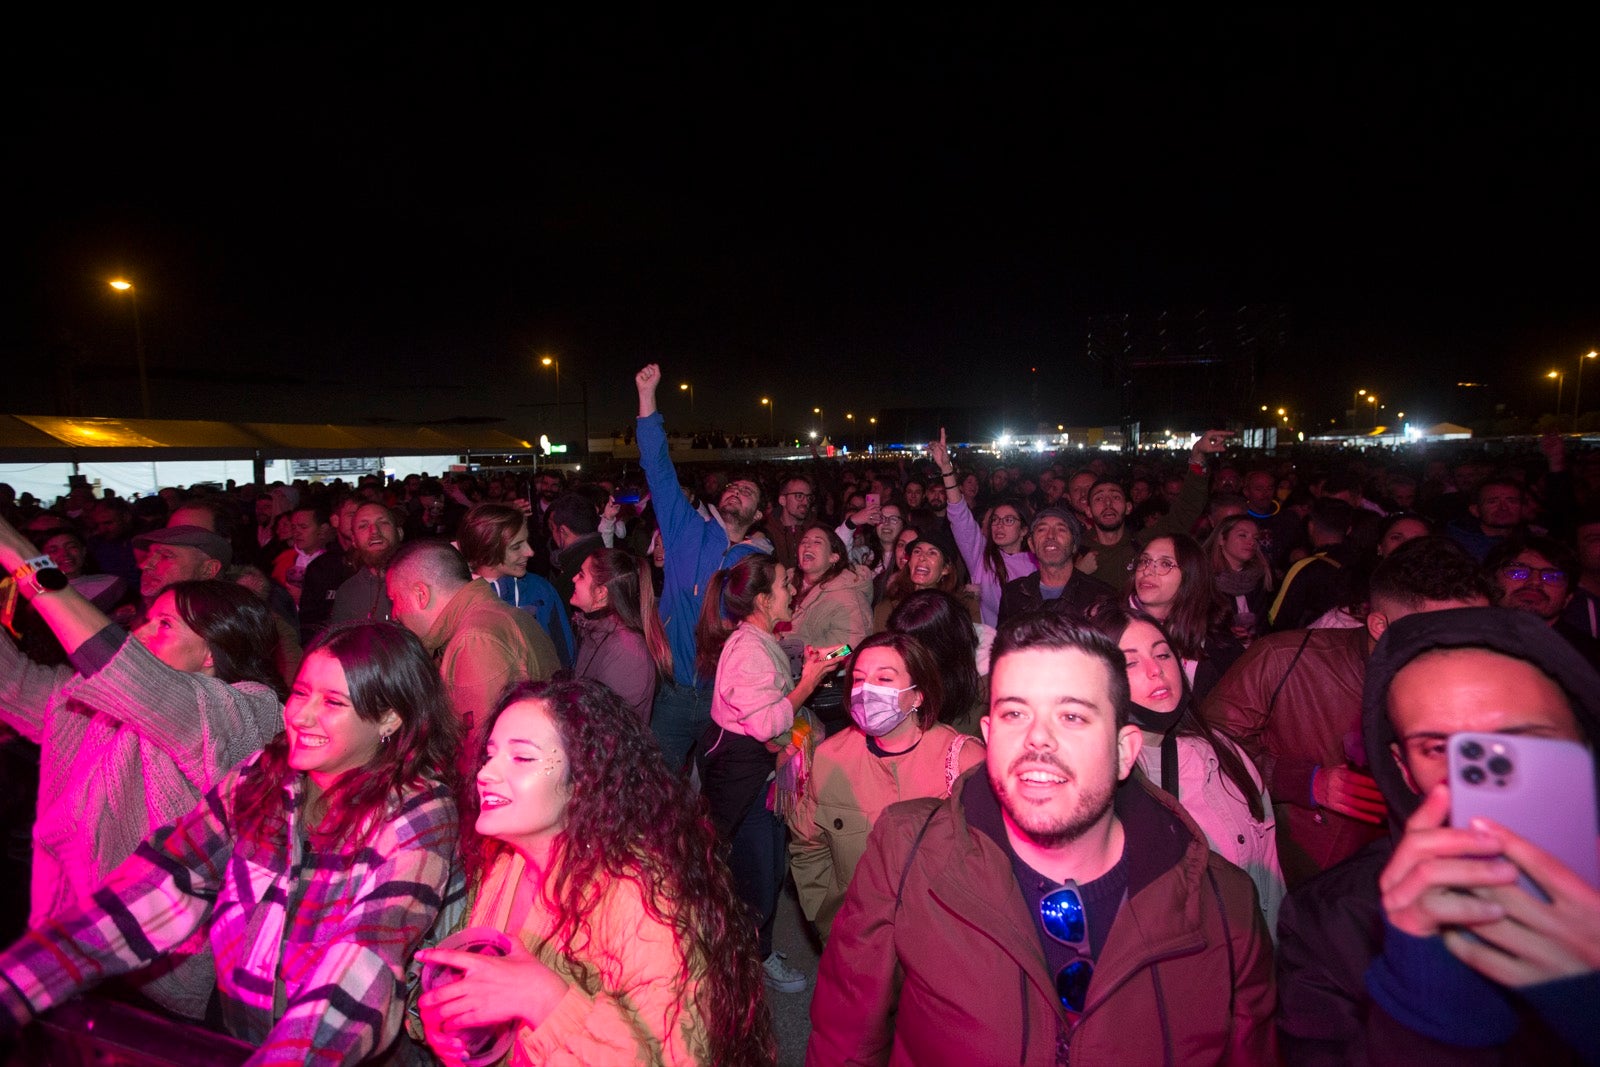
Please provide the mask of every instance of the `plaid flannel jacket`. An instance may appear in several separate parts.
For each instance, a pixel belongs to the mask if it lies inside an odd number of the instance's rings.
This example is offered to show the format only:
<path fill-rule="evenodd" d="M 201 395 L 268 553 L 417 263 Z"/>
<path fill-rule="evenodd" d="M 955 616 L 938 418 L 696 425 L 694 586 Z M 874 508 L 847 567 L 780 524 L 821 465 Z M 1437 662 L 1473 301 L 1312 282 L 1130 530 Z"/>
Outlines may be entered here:
<path fill-rule="evenodd" d="M 234 804 L 239 785 L 261 770 L 255 757 L 236 768 L 188 814 L 155 834 L 94 894 L 94 908 L 65 915 L 30 933 L 0 957 L 0 1030 L 22 1022 L 101 980 L 149 964 L 205 924 L 214 952 L 223 1017 L 230 1034 L 260 1047 L 249 1064 L 354 1064 L 389 1045 L 400 1029 L 404 1009 L 406 966 L 443 905 L 465 891 L 456 853 L 458 831 L 456 807 L 445 785 L 429 781 L 407 791 L 364 846 L 337 852 L 303 848 L 297 822 L 304 775 L 292 774 L 280 792 L 286 818 L 268 841 L 238 837 Z M 283 1012 L 274 1006 L 281 981 Z"/>

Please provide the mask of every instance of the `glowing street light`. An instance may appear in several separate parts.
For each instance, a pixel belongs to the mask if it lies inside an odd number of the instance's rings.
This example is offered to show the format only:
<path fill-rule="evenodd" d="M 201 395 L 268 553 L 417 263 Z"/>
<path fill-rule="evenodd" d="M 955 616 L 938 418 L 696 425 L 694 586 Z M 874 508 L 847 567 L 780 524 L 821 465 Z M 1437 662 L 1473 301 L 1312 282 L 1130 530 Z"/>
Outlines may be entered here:
<path fill-rule="evenodd" d="M 558 416 L 559 412 L 560 362 L 553 357 L 546 355 L 541 358 L 540 362 L 542 366 L 553 368 L 555 385 L 555 400 Z"/>
<path fill-rule="evenodd" d="M 775 403 L 768 397 L 761 397 L 759 403 L 767 408 L 769 415 L 769 437 L 775 440 L 774 419 Z"/>
<path fill-rule="evenodd" d="M 1578 359 L 1578 372 L 1575 384 L 1575 403 L 1574 412 L 1575 418 L 1581 414 L 1581 393 L 1582 377 L 1585 361 L 1600 358 L 1600 351 L 1592 350 Z"/>
<path fill-rule="evenodd" d="M 1558 389 L 1556 410 L 1559 414 L 1562 406 L 1562 393 L 1564 385 L 1564 373 L 1557 370 L 1552 370 L 1547 373 L 1546 377 L 1557 381 Z"/>
<path fill-rule="evenodd" d="M 695 418 L 695 395 L 692 383 L 685 382 L 680 384 L 679 388 L 681 392 L 687 392 L 689 396 L 691 408 L 691 423 L 693 423 Z"/>
<path fill-rule="evenodd" d="M 139 378 L 142 417 L 149 419 L 151 415 L 146 356 L 137 304 L 137 293 L 133 284 L 125 279 L 117 278 L 109 281 L 109 287 L 118 292 L 127 294 L 131 305 L 135 332 L 137 366 Z"/>

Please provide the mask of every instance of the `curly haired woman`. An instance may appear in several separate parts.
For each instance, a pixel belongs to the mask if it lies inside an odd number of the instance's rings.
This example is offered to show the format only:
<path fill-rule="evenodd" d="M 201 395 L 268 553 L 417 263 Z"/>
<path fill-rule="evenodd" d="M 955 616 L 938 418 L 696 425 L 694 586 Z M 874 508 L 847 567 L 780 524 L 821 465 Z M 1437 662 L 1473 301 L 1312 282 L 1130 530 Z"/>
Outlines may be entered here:
<path fill-rule="evenodd" d="M 470 1031 L 512 1026 L 511 1064 L 771 1064 L 776 1054 L 752 925 L 717 854 L 713 830 L 682 780 L 668 771 L 649 729 L 614 693 L 591 681 L 523 683 L 506 696 L 492 721 L 478 783 L 480 848 L 471 860 L 470 924 L 511 934 L 511 955 L 497 957 L 437 948 L 417 954 L 423 962 L 460 971 L 460 979 L 425 992 L 418 1001 L 426 1039 L 447 1065 L 481 1061 Z"/>

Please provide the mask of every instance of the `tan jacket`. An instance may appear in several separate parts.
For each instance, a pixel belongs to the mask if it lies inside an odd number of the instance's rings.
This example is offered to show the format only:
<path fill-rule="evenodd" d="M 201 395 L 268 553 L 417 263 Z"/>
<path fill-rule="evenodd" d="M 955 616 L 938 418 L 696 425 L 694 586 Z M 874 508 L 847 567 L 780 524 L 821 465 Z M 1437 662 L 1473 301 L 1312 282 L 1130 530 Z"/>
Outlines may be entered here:
<path fill-rule="evenodd" d="M 451 598 L 422 643 L 439 665 L 446 692 L 464 727 L 462 767 L 474 770 L 484 741 L 483 727 L 501 696 L 510 686 L 522 681 L 548 679 L 560 665 L 551 639 L 532 615 L 501 602 L 486 581 L 472 580 Z"/>
<path fill-rule="evenodd" d="M 936 725 L 907 753 L 879 757 L 869 750 L 865 733 L 851 727 L 826 739 L 816 750 L 810 774 L 796 808 L 789 819 L 791 865 L 802 909 L 826 940 L 834 917 L 866 845 L 868 833 L 887 805 L 916 798 L 948 796 L 951 779 L 949 772 L 953 743 L 963 741 L 954 753 L 956 777 L 983 760 L 984 744 L 945 725 Z"/>

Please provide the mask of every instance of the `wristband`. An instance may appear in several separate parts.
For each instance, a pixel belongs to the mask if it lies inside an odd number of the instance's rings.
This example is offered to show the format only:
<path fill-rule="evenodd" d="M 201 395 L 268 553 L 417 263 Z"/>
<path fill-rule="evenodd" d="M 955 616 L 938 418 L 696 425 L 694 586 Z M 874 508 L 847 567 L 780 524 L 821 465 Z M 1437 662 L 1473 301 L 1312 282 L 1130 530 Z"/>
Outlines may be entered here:
<path fill-rule="evenodd" d="M 41 555 L 25 561 L 11 572 L 11 576 L 17 583 L 19 588 L 30 579 L 34 587 L 33 595 L 48 591 L 59 591 L 67 587 L 68 581 L 55 562 L 47 555 Z"/>

